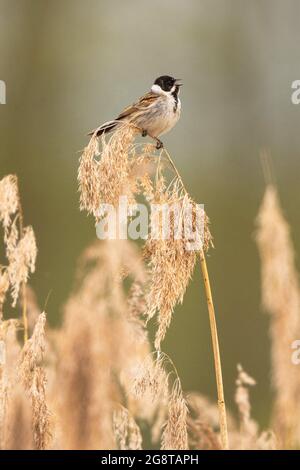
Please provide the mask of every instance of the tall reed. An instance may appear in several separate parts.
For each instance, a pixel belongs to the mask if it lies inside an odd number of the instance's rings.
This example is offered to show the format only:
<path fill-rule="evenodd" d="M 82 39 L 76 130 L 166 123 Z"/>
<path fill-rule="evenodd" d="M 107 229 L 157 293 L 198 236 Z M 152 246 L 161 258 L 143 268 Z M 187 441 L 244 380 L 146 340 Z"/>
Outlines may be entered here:
<path fill-rule="evenodd" d="M 137 195 L 142 194 L 147 201 L 152 203 L 171 206 L 175 203 L 180 205 L 183 214 L 188 204 L 195 206 L 185 187 L 178 171 L 169 154 L 163 149 L 158 156 L 154 153 L 154 146 L 149 144 L 144 146 L 134 145 L 133 140 L 137 132 L 132 126 L 124 124 L 118 128 L 108 140 L 102 139 L 102 152 L 99 151 L 96 134 L 93 135 L 80 160 L 78 179 L 80 192 L 80 207 L 92 214 L 99 220 L 103 214 L 99 214 L 100 203 L 111 203 L 117 206 L 118 198 L 122 194 L 129 195 L 132 202 L 136 201 Z M 155 340 L 155 348 L 159 350 L 171 321 L 174 308 L 178 302 L 182 302 L 185 291 L 194 269 L 198 253 L 203 277 L 209 314 L 216 376 L 222 447 L 228 449 L 228 437 L 220 355 L 215 313 L 208 272 L 205 256 L 205 252 L 212 242 L 207 216 L 203 210 L 202 217 L 202 225 L 204 229 L 201 235 L 201 246 L 197 252 L 187 250 L 185 245 L 189 240 L 176 238 L 174 227 L 171 236 L 166 240 L 162 237 L 148 238 L 145 244 L 144 253 L 150 276 L 150 280 L 147 295 L 147 306 L 146 314 L 149 319 L 157 314 L 158 320 L 158 328 Z M 164 168 L 166 166 L 173 171 L 173 177 L 168 180 L 167 173 Z M 156 170 L 149 170 L 149 163 L 153 165 L 153 159 Z"/>
<path fill-rule="evenodd" d="M 271 345 L 272 379 L 275 395 L 275 400 L 273 412 L 274 429 L 280 440 L 280 446 L 284 448 L 299 447 L 300 443 L 300 404 L 299 400 L 300 392 L 300 380 L 296 365 L 292 361 L 292 345 L 295 340 L 300 338 L 300 292 L 298 276 L 295 265 L 295 255 L 290 233 L 290 228 L 281 210 L 277 188 L 272 184 L 267 184 L 264 196 L 257 219 L 257 231 L 256 238 L 261 261 L 262 305 L 270 315 L 270 335 Z"/>

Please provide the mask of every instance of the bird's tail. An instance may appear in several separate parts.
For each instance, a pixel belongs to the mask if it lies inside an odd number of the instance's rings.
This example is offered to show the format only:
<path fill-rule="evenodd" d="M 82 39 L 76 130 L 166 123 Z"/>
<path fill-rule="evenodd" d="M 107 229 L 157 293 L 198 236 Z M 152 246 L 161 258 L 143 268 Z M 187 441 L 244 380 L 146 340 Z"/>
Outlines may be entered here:
<path fill-rule="evenodd" d="M 101 134 L 107 133 L 111 131 L 117 126 L 118 122 L 118 120 L 114 120 L 112 121 L 108 121 L 103 124 L 99 127 L 93 130 L 88 133 L 88 136 L 92 136 L 92 135 L 96 134 L 97 137 L 103 135 Z"/>

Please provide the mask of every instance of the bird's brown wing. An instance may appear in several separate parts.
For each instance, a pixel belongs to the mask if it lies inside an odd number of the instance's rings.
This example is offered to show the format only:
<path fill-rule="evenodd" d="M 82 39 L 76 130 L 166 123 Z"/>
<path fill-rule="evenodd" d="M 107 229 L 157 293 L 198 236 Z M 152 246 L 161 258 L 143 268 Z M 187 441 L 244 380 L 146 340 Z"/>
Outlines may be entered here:
<path fill-rule="evenodd" d="M 141 111 L 143 111 L 149 107 L 155 102 L 157 98 L 157 94 L 155 94 L 151 92 L 149 92 L 143 96 L 135 103 L 125 108 L 122 112 L 117 118 L 117 120 L 121 120 L 129 117 L 134 113 Z"/>
<path fill-rule="evenodd" d="M 95 132 L 98 137 L 104 133 L 109 132 L 115 128 L 117 124 L 117 121 L 122 121 L 123 119 L 130 118 L 137 114 L 141 113 L 152 105 L 156 100 L 158 95 L 150 92 L 143 96 L 135 103 L 125 108 L 119 115 L 115 120 L 106 122 L 98 128 L 90 132 L 88 135 L 93 135 Z"/>

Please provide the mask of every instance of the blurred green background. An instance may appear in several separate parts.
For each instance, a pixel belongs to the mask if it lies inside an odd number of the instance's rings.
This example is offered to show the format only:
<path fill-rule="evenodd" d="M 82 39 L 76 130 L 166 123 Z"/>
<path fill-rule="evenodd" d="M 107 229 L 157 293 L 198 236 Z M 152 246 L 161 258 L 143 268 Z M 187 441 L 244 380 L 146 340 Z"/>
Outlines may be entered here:
<path fill-rule="evenodd" d="M 253 413 L 264 427 L 268 421 L 271 403 L 268 317 L 261 312 L 259 260 L 253 237 L 255 217 L 263 194 L 264 184 L 259 157 L 260 148 L 267 147 L 271 151 L 283 206 L 291 225 L 296 248 L 300 249 L 299 196 L 300 108 L 291 103 L 291 82 L 300 78 L 299 28 L 300 2 L 296 0 L 188 0 L 184 2 L 176 0 L 113 0 L 0 0 L 0 78 L 7 84 L 7 105 L 0 105 L 0 176 L 15 172 L 19 178 L 26 223 L 34 226 L 39 249 L 37 272 L 31 279 L 42 307 L 51 290 L 47 308 L 49 321 L 53 326 L 60 323 L 63 305 L 71 288 L 76 260 L 82 249 L 95 237 L 94 222 L 78 209 L 77 175 L 79 152 L 87 142 L 86 132 L 113 117 L 125 106 L 149 89 L 154 79 L 161 74 L 170 74 L 183 79 L 182 99 L 183 111 L 179 125 L 163 139 L 194 198 L 206 207 L 215 241 L 215 247 L 208 260 L 217 312 L 227 401 L 234 409 L 233 400 L 236 365 L 239 361 L 258 383 L 252 393 Z M 197 269 L 182 306 L 177 310 L 163 346 L 176 363 L 185 390 L 199 390 L 215 399 L 215 384 L 208 319 L 200 273 Z"/>

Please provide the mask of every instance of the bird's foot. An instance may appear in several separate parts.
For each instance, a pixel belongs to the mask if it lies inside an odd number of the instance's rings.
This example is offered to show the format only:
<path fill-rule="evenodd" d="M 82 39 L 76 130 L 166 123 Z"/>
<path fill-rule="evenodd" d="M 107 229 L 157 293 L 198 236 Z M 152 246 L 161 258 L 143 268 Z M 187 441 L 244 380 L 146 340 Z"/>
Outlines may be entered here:
<path fill-rule="evenodd" d="M 164 147 L 163 143 L 160 139 L 156 138 L 157 143 L 156 144 L 156 149 L 158 150 L 163 148 Z"/>
<path fill-rule="evenodd" d="M 156 149 L 158 150 L 163 148 L 164 146 L 162 141 L 148 132 L 146 129 L 140 128 L 142 137 L 144 137 L 148 136 L 154 140 L 156 141 Z"/>

